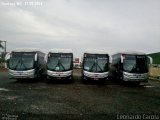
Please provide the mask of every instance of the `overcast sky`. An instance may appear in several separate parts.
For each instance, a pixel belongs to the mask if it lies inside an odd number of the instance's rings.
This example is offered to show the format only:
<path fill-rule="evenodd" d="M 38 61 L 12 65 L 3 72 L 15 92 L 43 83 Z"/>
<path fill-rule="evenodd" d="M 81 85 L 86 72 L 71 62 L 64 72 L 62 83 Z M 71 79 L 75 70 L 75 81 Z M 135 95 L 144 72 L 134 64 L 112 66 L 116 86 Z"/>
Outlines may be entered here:
<path fill-rule="evenodd" d="M 81 55 L 85 49 L 96 49 L 105 50 L 110 53 L 126 50 L 146 52 L 147 53 L 160 52 L 160 0 L 0 0 L 0 40 L 7 40 L 7 51 L 10 51 L 16 48 L 38 48 L 47 53 L 49 49 L 56 48 L 69 48 L 73 50 L 76 57 Z M 29 5 L 24 2 L 29 1 L 33 2 L 37 1 L 42 3 L 42 5 Z M 21 2 L 22 3 L 16 6 L 17 2 Z"/>

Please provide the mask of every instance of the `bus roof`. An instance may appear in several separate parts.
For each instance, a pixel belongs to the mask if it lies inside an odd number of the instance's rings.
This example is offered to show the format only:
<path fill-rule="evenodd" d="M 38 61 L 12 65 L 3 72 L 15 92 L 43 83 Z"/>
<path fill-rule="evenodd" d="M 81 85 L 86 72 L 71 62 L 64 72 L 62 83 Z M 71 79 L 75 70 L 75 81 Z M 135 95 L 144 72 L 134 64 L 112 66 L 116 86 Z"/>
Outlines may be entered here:
<path fill-rule="evenodd" d="M 40 52 L 40 50 L 36 48 L 19 48 L 17 49 L 11 51 L 13 52 Z"/>
<path fill-rule="evenodd" d="M 48 52 L 51 53 L 72 53 L 74 52 L 70 49 L 52 49 Z"/>
<path fill-rule="evenodd" d="M 145 53 L 137 51 L 125 51 L 121 52 L 118 52 L 112 55 L 119 54 L 123 54 L 136 55 L 147 55 Z"/>
<path fill-rule="evenodd" d="M 101 50 L 91 49 L 86 49 L 84 53 L 93 54 L 108 54 L 105 50 Z"/>

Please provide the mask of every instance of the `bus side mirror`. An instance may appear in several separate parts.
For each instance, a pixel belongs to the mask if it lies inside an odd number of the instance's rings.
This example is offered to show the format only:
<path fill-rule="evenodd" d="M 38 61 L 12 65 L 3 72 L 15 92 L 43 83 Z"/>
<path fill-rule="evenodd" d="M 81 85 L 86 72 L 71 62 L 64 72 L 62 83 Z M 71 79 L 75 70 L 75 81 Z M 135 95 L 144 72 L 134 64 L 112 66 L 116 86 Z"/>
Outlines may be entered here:
<path fill-rule="evenodd" d="M 112 64 L 112 56 L 109 56 L 109 63 Z"/>
<path fill-rule="evenodd" d="M 152 64 L 153 62 L 153 61 L 152 57 L 148 56 L 147 55 L 149 62 L 147 63 Z"/>
<path fill-rule="evenodd" d="M 46 53 L 44 59 L 47 64 L 48 59 L 48 55 Z"/>
<path fill-rule="evenodd" d="M 9 60 L 11 56 L 10 52 L 9 54 L 8 52 L 5 56 L 5 61 Z"/>
<path fill-rule="evenodd" d="M 37 61 L 37 54 L 35 54 L 35 61 Z"/>
<path fill-rule="evenodd" d="M 6 68 L 9 68 L 9 61 L 11 57 L 11 54 L 9 53 L 8 52 L 5 56 L 6 65 L 5 63 Z"/>
<path fill-rule="evenodd" d="M 123 63 L 123 59 L 124 59 L 122 55 L 121 57 L 121 63 Z"/>

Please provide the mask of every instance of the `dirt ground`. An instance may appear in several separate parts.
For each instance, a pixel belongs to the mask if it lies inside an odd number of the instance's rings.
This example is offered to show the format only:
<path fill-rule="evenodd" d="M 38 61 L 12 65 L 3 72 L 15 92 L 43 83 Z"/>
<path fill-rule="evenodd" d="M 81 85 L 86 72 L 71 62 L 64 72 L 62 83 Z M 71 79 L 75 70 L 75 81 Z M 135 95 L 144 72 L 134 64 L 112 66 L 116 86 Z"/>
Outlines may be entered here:
<path fill-rule="evenodd" d="M 160 68 L 158 67 L 151 67 L 150 70 L 150 76 L 153 77 L 158 77 L 159 76 L 160 78 Z"/>
<path fill-rule="evenodd" d="M 72 83 L 67 82 L 63 81 L 55 81 L 47 83 L 45 79 L 34 81 L 24 81 L 18 82 L 13 79 L 9 79 L 7 72 L 0 72 L 0 119 L 6 120 L 7 118 L 11 118 L 15 120 L 49 120 L 47 119 L 54 120 L 58 119 L 62 120 L 66 119 L 71 120 L 97 120 L 130 119 L 126 117 L 137 115 L 143 119 L 147 119 L 147 117 L 154 117 L 154 119 L 160 119 L 160 82 L 148 80 L 150 81 L 144 86 L 136 86 L 128 85 L 111 81 L 106 81 L 106 83 L 102 84 L 98 82 L 92 81 L 84 85 L 81 80 L 81 73 L 79 69 L 75 69 L 74 72 L 74 79 Z"/>

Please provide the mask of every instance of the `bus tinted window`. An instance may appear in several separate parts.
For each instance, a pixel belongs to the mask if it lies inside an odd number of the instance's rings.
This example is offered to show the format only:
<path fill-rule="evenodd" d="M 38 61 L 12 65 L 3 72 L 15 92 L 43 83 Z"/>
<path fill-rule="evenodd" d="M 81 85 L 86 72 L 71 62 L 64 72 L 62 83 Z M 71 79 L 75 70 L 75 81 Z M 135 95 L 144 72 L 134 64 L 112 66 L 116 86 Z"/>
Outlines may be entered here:
<path fill-rule="evenodd" d="M 70 70 L 72 67 L 72 59 L 73 55 L 70 53 L 51 53 L 48 58 L 47 68 L 50 70 L 59 71 L 63 71 Z"/>
<path fill-rule="evenodd" d="M 34 59 L 35 53 L 30 53 L 18 52 L 16 53 L 15 51 L 13 54 L 12 52 L 11 58 L 9 62 L 9 68 L 13 70 L 28 70 L 33 68 L 34 66 Z"/>
<path fill-rule="evenodd" d="M 148 72 L 147 60 L 146 56 L 138 55 L 125 55 L 124 60 L 123 67 L 124 71 L 133 73 L 136 72 L 141 73 Z"/>
<path fill-rule="evenodd" d="M 84 57 L 84 70 L 92 72 L 103 72 L 108 70 L 108 59 L 109 59 L 107 55 L 105 54 L 85 54 Z"/>

